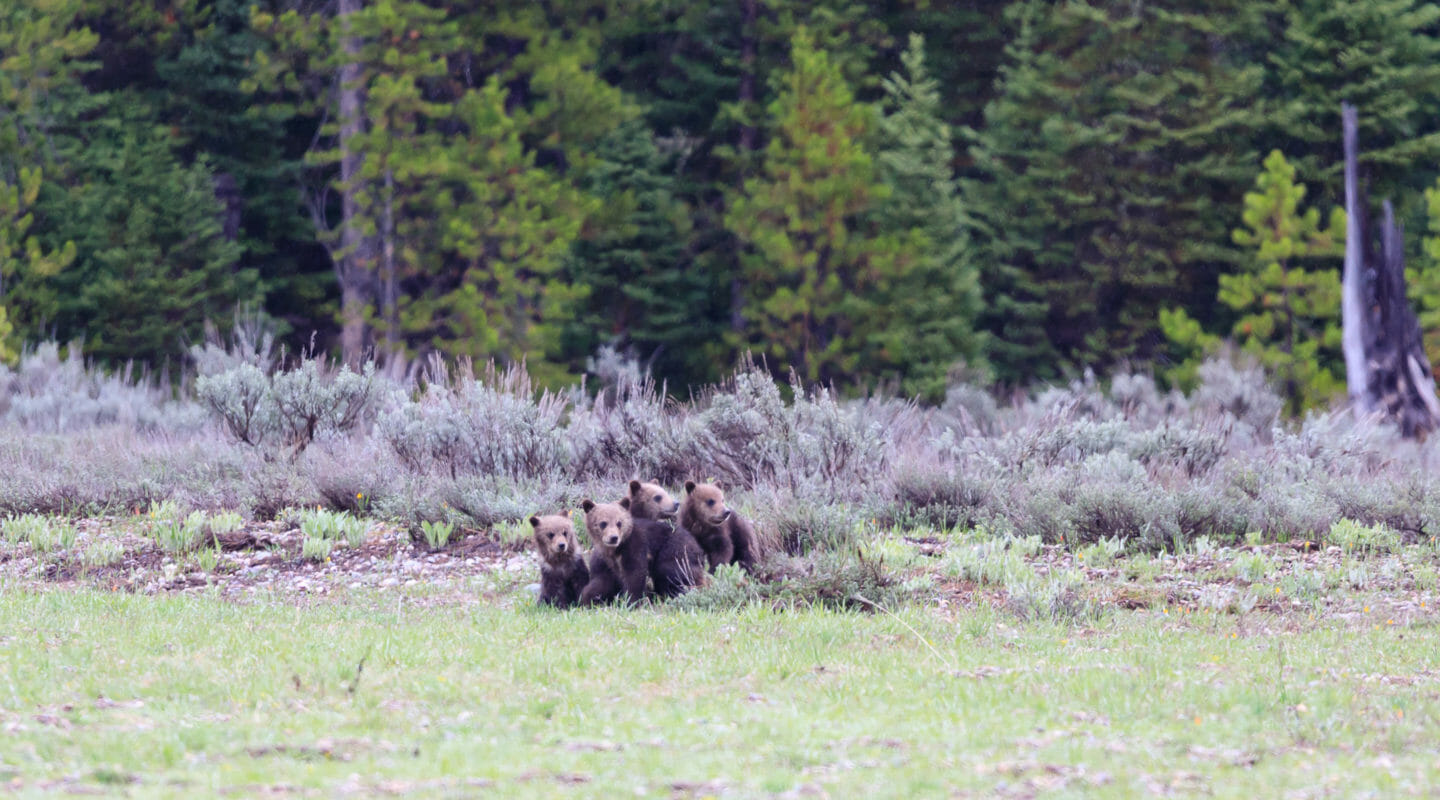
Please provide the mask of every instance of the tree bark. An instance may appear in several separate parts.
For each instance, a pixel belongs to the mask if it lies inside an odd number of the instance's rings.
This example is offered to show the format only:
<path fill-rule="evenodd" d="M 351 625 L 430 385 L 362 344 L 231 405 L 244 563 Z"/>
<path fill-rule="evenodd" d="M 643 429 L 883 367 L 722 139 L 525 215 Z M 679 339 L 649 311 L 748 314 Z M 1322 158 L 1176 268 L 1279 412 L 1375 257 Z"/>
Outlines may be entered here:
<path fill-rule="evenodd" d="M 1367 416 L 1374 411 L 1367 389 L 1369 384 L 1368 367 L 1365 355 L 1365 284 L 1363 251 L 1364 233 L 1362 227 L 1363 212 L 1358 183 L 1356 108 L 1347 103 L 1342 103 L 1342 118 L 1344 154 L 1345 197 L 1347 220 L 1342 289 L 1342 345 L 1346 367 L 1347 389 L 1352 408 L 1357 417 Z"/>
<path fill-rule="evenodd" d="M 398 339 L 398 282 L 395 258 L 396 232 L 394 212 L 395 186 L 393 170 L 387 169 L 385 173 L 384 207 L 382 221 L 382 252 L 380 314 L 385 327 L 384 334 L 385 348 L 384 357 L 387 365 L 396 363 L 400 354 Z"/>
<path fill-rule="evenodd" d="M 756 80 L 758 0 L 742 0 L 740 75 L 738 98 L 744 119 L 739 132 L 737 152 L 741 169 L 736 181 L 743 187 L 745 172 L 753 163 L 752 155 L 758 144 L 758 132 L 751 118 L 756 100 Z M 746 287 L 741 272 L 737 270 L 730 284 L 730 306 L 731 328 L 735 333 L 743 333 L 745 326 L 744 304 Z"/>
<path fill-rule="evenodd" d="M 337 16 L 342 30 L 341 46 L 345 57 L 339 71 L 338 93 L 341 211 L 340 251 L 335 259 L 335 267 L 342 294 L 342 321 L 341 344 L 344 362 L 357 367 L 363 358 L 366 338 L 365 312 L 373 300 L 374 243 L 362 230 L 363 209 L 359 197 L 361 192 L 360 179 L 363 156 L 354 141 L 364 133 L 362 71 L 359 61 L 361 39 L 350 35 L 349 16 L 361 10 L 363 0 L 338 0 Z"/>

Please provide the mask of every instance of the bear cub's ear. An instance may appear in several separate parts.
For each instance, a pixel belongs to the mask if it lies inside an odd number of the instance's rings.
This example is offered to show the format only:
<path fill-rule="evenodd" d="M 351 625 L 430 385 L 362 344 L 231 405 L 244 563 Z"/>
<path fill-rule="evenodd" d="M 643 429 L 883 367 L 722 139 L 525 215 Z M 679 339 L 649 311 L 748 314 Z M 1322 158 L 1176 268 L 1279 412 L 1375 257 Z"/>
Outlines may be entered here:
<path fill-rule="evenodd" d="M 582 509 L 587 513 L 591 511 L 596 505 L 593 501 L 589 499 L 585 499 L 581 505 Z"/>
<path fill-rule="evenodd" d="M 632 480 L 629 484 L 630 493 L 635 494 L 641 492 L 641 482 L 637 480 Z"/>
<path fill-rule="evenodd" d="M 688 481 L 685 483 L 685 487 L 687 494 L 691 493 L 696 487 L 696 483 L 693 481 Z"/>
<path fill-rule="evenodd" d="M 541 521 L 538 516 L 531 516 L 529 519 L 530 524 L 535 528 L 539 528 L 541 524 Z"/>
<path fill-rule="evenodd" d="M 628 511 L 631 507 L 631 502 L 629 497 L 625 497 L 620 500 L 617 504 Z"/>

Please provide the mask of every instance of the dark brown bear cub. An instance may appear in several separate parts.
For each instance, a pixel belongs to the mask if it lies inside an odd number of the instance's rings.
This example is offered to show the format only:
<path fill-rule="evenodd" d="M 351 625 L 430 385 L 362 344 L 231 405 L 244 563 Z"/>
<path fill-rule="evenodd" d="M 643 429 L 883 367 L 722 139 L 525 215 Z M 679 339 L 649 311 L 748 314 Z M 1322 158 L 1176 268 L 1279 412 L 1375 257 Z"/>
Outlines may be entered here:
<path fill-rule="evenodd" d="M 755 549 L 753 528 L 746 520 L 726 506 L 723 491 L 713 484 L 697 484 L 692 481 L 685 484 L 687 494 L 680 514 L 679 525 L 693 536 L 705 553 L 711 573 L 721 564 L 739 564 L 747 573 L 753 572 L 755 564 Z"/>
<path fill-rule="evenodd" d="M 582 504 L 587 532 L 593 546 L 589 563 L 590 578 L 580 595 L 580 604 L 585 605 L 610 602 L 623 595 L 628 604 L 638 604 L 645 595 L 651 559 L 650 544 L 644 532 L 637 534 L 632 516 L 622 505 L 613 503 L 597 504 L 587 498 Z"/>
<path fill-rule="evenodd" d="M 679 505 L 660 486 L 632 481 L 630 497 L 622 498 L 619 504 L 631 512 L 636 533 L 646 536 L 651 553 L 650 572 L 655 594 L 664 599 L 681 594 L 703 581 L 706 574 L 704 553 L 693 537 L 686 531 L 667 522 L 644 518 L 647 514 L 664 513 L 667 507 L 672 515 Z M 637 492 L 643 496 L 643 501 L 637 504 Z"/>
<path fill-rule="evenodd" d="M 681 503 L 670 495 L 658 481 L 648 482 L 633 480 L 629 482 L 629 509 L 634 518 L 656 520 L 673 519 L 680 509 Z"/>
<path fill-rule="evenodd" d="M 530 517 L 537 550 L 541 559 L 541 585 L 539 603 L 564 609 L 576 604 L 584 587 L 588 584 L 591 575 L 579 550 L 578 541 L 569 516 L 547 515 Z"/>

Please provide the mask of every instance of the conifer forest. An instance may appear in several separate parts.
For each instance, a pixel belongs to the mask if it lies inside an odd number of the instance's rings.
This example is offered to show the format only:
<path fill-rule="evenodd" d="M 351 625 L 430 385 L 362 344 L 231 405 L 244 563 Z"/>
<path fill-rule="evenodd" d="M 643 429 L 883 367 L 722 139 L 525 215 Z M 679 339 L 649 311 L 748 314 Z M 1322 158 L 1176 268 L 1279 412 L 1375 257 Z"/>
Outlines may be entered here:
<path fill-rule="evenodd" d="M 377 0 L 15 0 L 0 13 L 0 356 L 10 363 L 41 342 L 76 343 L 101 368 L 184 372 L 189 348 L 248 319 L 290 349 L 403 367 L 434 355 L 525 367 L 542 387 L 570 385 L 603 349 L 639 362 L 676 397 L 724 378 L 749 353 L 780 378 L 939 402 L 955 381 L 1006 389 L 1134 368 L 1187 392 L 1206 357 L 1239 350 L 1277 377 L 1293 414 L 1343 395 L 1339 288 L 1345 229 L 1339 113 L 1342 100 L 1358 107 L 1362 178 L 1370 198 L 1391 198 L 1403 228 L 1409 292 L 1434 362 L 1440 340 L 1440 6 L 1415 0 L 1156 2 L 753 0 L 717 4 L 654 0 L 561 0 L 552 3 Z"/>

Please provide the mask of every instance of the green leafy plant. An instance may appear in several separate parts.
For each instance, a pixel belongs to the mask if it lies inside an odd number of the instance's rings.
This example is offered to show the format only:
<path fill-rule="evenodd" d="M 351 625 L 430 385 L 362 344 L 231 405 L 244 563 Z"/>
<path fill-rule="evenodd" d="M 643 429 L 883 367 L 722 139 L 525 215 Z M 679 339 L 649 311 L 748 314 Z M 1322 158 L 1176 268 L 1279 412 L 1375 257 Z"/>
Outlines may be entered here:
<path fill-rule="evenodd" d="M 1078 555 L 1079 559 L 1086 565 L 1099 567 L 1111 564 L 1125 552 L 1126 542 L 1125 538 L 1118 536 L 1103 537 L 1093 544 L 1081 549 Z"/>
<path fill-rule="evenodd" d="M 201 547 L 196 553 L 196 562 L 197 566 L 201 572 L 209 573 L 214 572 L 219 562 L 221 550 L 217 547 Z"/>
<path fill-rule="evenodd" d="M 194 548 L 198 541 L 198 537 L 188 528 L 182 520 L 162 520 L 152 524 L 150 529 L 157 546 L 164 552 L 173 554 L 186 552 Z"/>
<path fill-rule="evenodd" d="M 29 542 L 32 548 L 38 553 L 65 552 L 73 548 L 77 535 L 77 531 L 72 523 L 62 520 L 47 520 L 42 518 L 42 524 L 29 530 Z"/>
<path fill-rule="evenodd" d="M 220 536 L 235 532 L 241 529 L 244 524 L 244 519 L 239 513 L 231 511 L 212 513 L 206 520 L 207 532 L 213 536 Z"/>
<path fill-rule="evenodd" d="M 324 539 L 332 541 L 345 540 L 350 547 L 358 547 L 363 544 L 369 532 L 369 523 L 344 512 L 338 512 L 319 509 L 311 510 L 307 509 L 299 512 L 299 526 L 303 534 L 308 538 Z"/>
<path fill-rule="evenodd" d="M 1342 552 L 1363 555 L 1373 555 L 1392 552 L 1400 547 L 1400 537 L 1397 532 L 1383 525 L 1365 525 L 1345 518 L 1332 524 L 1327 537 L 1329 542 L 1340 547 Z"/>
<path fill-rule="evenodd" d="M 306 535 L 302 541 L 302 547 L 301 554 L 303 559 L 320 563 L 329 561 L 334 542 L 328 538 Z"/>
<path fill-rule="evenodd" d="M 420 523 L 424 539 L 428 546 L 432 549 L 440 549 L 448 544 L 454 531 L 454 523 L 450 521 L 437 521 L 433 522 L 426 520 Z"/>
<path fill-rule="evenodd" d="M 5 520 L 1 528 L 7 542 L 12 545 L 32 540 L 38 530 L 43 535 L 48 523 L 45 517 L 34 514 L 27 514 Z"/>
<path fill-rule="evenodd" d="M 79 559 L 82 565 L 92 568 L 108 566 L 118 563 L 123 560 L 125 551 L 122 545 L 118 542 L 106 540 L 93 542 L 81 552 Z"/>
<path fill-rule="evenodd" d="M 1261 553 L 1246 552 L 1238 554 L 1232 566 L 1232 570 L 1236 577 L 1253 584 L 1262 581 L 1269 573 L 1271 566 L 1271 560 Z"/>

